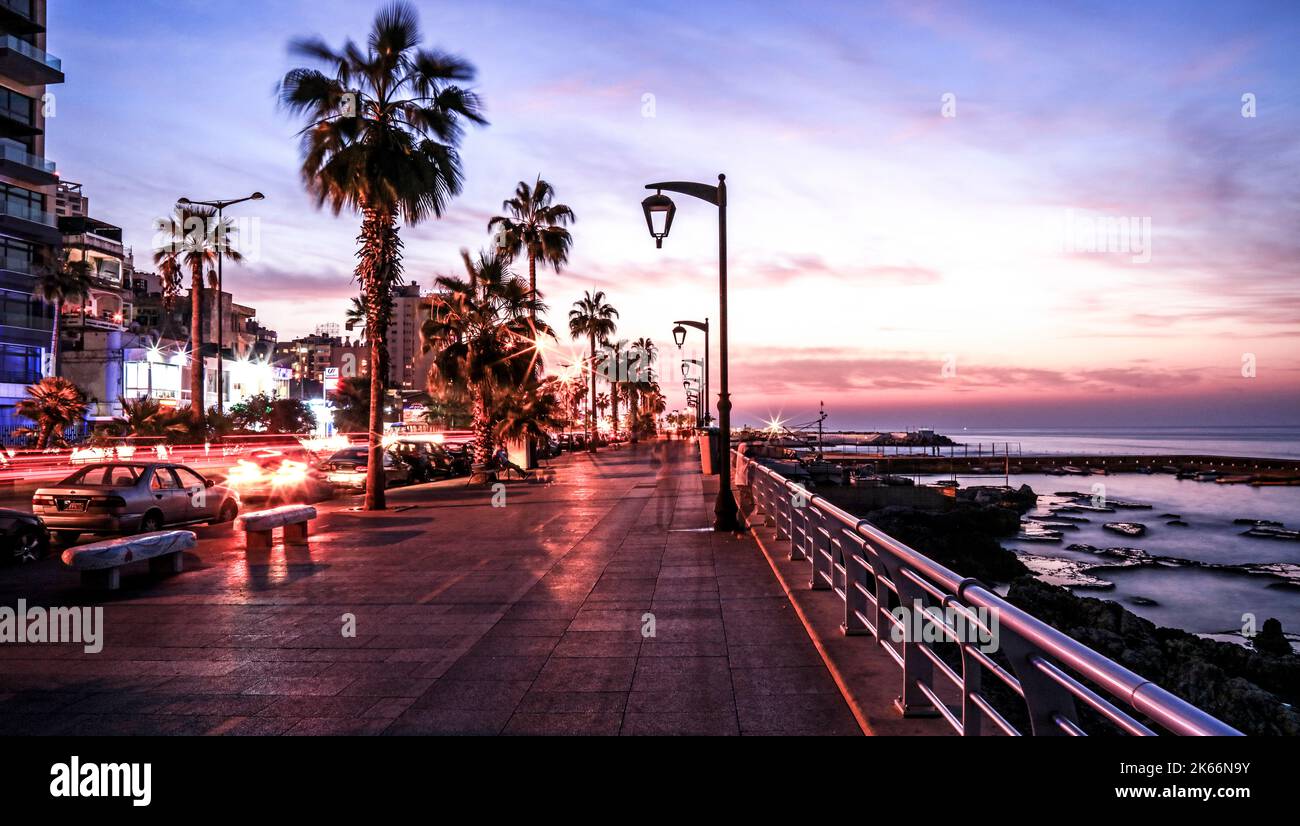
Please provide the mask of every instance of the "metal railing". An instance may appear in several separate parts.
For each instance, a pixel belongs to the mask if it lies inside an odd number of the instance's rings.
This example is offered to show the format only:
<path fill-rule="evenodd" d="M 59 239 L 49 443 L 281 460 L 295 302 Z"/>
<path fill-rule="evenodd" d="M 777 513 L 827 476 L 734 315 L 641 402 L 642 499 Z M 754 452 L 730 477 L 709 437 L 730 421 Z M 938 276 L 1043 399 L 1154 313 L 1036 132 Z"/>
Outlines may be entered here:
<path fill-rule="evenodd" d="M 0 49 L 9 49 L 25 56 L 54 70 L 61 71 L 61 60 L 53 56 L 33 45 L 12 35 L 0 35 Z"/>
<path fill-rule="evenodd" d="M 1237 730 L 1016 607 L 973 578 L 962 577 L 758 462 L 732 452 L 732 458 L 769 526 L 776 527 L 777 539 L 791 541 L 791 559 L 811 562 L 810 588 L 834 591 L 845 603 L 842 631 L 848 635 L 870 635 L 901 668 L 903 677 L 898 705 L 904 716 L 941 716 L 958 734 L 1025 734 L 997 708 L 982 683 L 988 676 L 1006 688 L 999 693 L 1021 700 L 1028 731 L 1032 735 L 1084 735 L 1100 718 L 1125 734 L 1241 735 Z M 986 651 L 967 629 L 991 635 L 998 640 L 997 657 Z M 898 607 L 906 607 L 923 625 L 905 622 Z M 919 638 L 907 626 L 927 630 Z"/>

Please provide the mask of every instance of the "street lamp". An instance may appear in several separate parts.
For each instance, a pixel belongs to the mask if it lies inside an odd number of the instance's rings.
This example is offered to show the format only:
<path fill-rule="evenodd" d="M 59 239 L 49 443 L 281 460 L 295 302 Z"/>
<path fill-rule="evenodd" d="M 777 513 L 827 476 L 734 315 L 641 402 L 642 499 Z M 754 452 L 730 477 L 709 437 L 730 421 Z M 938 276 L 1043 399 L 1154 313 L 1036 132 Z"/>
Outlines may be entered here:
<path fill-rule="evenodd" d="M 676 210 L 675 203 L 668 197 L 658 192 L 643 200 L 642 204 L 650 234 L 656 239 L 656 248 L 661 248 L 663 239 L 669 233 Z M 652 185 L 648 188 L 657 188 Z"/>
<path fill-rule="evenodd" d="M 703 366 L 702 372 L 703 376 L 703 396 L 707 400 L 709 396 L 710 383 L 709 366 L 709 337 L 710 327 L 708 317 L 703 322 L 687 320 L 673 322 L 678 326 L 674 328 L 674 338 L 678 338 L 678 329 L 681 333 L 678 343 L 679 350 L 685 342 L 686 332 L 685 327 L 690 327 L 703 331 L 705 340 Z M 712 422 L 712 416 L 706 404 L 701 412 L 703 425 L 707 427 Z"/>
<path fill-rule="evenodd" d="M 217 209 L 217 230 L 222 245 L 218 250 L 218 278 L 216 302 L 217 322 L 217 406 L 219 415 L 224 412 L 224 392 L 223 359 L 224 337 L 222 323 L 222 304 L 224 251 L 225 238 L 223 214 L 226 207 L 243 202 L 264 200 L 265 196 L 259 191 L 243 198 L 206 201 L 196 201 L 183 197 L 176 202 L 181 206 L 198 205 L 211 207 Z M 198 356 L 192 368 L 202 370 L 200 342 L 194 342 L 194 349 Z M 202 330 L 201 318 L 198 329 Z"/>
<path fill-rule="evenodd" d="M 656 194 L 646 198 L 642 204 L 650 234 L 655 239 L 657 248 L 662 248 L 662 241 L 669 233 L 676 209 L 671 199 L 662 194 L 664 190 L 681 193 L 703 200 L 718 207 L 719 245 L 719 293 L 721 386 L 718 398 L 719 428 L 722 441 L 722 455 L 719 464 L 720 485 L 715 507 L 714 530 L 719 531 L 738 531 L 741 526 L 731 482 L 730 443 L 730 416 L 731 406 L 728 381 L 727 245 L 726 220 L 726 176 L 719 173 L 717 185 L 689 182 L 661 182 L 646 185 L 646 189 L 655 190 Z"/>
<path fill-rule="evenodd" d="M 679 349 L 684 345 L 687 332 L 685 328 L 679 323 L 672 331 L 675 342 Z"/>

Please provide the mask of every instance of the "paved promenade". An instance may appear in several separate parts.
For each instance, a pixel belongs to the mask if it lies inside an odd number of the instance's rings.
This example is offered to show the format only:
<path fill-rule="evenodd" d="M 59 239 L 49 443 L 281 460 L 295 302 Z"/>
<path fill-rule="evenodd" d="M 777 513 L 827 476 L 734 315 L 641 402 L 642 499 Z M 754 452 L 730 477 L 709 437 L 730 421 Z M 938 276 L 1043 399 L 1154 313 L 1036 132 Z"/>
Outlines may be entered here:
<path fill-rule="evenodd" d="M 712 502 L 691 446 L 677 441 L 565 457 L 553 463 L 554 482 L 508 484 L 504 507 L 492 507 L 492 493 L 455 482 L 393 490 L 387 513 L 369 515 L 352 510 L 354 498 L 325 504 L 308 548 L 246 553 L 230 526 L 198 528 L 200 541 L 183 574 L 166 579 L 132 572 L 113 595 L 87 591 L 55 559 L 0 571 L 0 605 L 104 606 L 105 647 L 89 655 L 78 645 L 0 644 L 0 734 L 337 734 L 859 734 L 859 727 L 754 540 L 710 532 Z M 345 636 L 345 614 L 355 618 L 355 636 Z"/>

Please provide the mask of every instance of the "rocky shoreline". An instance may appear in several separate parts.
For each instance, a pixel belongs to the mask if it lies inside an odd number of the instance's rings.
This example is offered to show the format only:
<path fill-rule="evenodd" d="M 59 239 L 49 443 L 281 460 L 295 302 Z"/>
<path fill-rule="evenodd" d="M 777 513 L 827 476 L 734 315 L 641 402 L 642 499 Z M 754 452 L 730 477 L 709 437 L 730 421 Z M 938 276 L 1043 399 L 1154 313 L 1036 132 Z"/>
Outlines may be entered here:
<path fill-rule="evenodd" d="M 1136 548 L 1077 548 L 1098 554 L 1097 565 L 1047 557 L 1022 557 L 1000 545 L 999 539 L 1021 535 L 1021 517 L 1037 505 L 1037 496 L 1026 485 L 1018 489 L 990 486 L 961 489 L 953 508 L 944 512 L 897 505 L 857 514 L 880 529 L 962 575 L 993 583 L 1009 583 L 1008 601 L 1246 733 L 1260 735 L 1300 735 L 1300 656 L 1293 652 L 1278 620 L 1269 618 L 1247 646 L 1207 639 L 1181 630 L 1157 626 L 1112 601 L 1078 596 L 1054 583 L 1050 563 L 1073 578 L 1070 585 L 1088 585 L 1078 578 L 1092 579 L 1100 589 L 1111 585 L 1089 571 L 1144 564 L 1183 565 L 1229 569 L 1273 576 L 1292 587 L 1300 580 L 1300 566 L 1278 563 L 1254 565 L 1219 566 L 1188 560 L 1151 556 Z M 1052 517 L 1068 524 L 1070 511 Z"/>

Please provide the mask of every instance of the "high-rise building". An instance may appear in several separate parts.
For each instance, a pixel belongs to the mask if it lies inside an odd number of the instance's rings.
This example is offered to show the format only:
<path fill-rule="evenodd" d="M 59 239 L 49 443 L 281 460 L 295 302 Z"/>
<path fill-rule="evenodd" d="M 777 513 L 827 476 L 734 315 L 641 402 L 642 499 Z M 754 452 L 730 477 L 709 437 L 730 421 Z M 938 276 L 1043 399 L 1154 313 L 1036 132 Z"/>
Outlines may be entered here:
<path fill-rule="evenodd" d="M 53 100 L 46 93 L 47 86 L 64 82 L 60 61 L 46 52 L 46 0 L 0 0 L 0 429 L 15 426 L 14 407 L 25 395 L 25 387 L 54 369 L 50 362 L 53 310 L 34 295 L 37 277 L 44 268 L 58 265 L 60 233 L 54 212 L 58 183 L 54 164 L 45 159 L 46 115 Z"/>
<path fill-rule="evenodd" d="M 412 281 L 398 288 L 394 296 L 392 320 L 389 325 L 387 343 L 389 358 L 389 385 L 391 389 L 423 391 L 426 386 L 431 357 L 424 354 L 420 332 L 422 325 L 431 317 L 433 302 L 432 295 L 422 295 L 418 284 Z"/>

